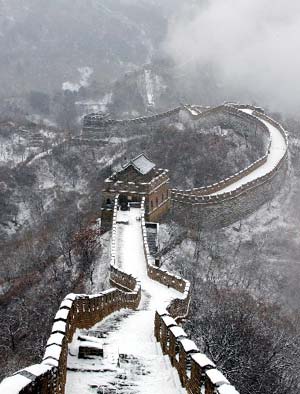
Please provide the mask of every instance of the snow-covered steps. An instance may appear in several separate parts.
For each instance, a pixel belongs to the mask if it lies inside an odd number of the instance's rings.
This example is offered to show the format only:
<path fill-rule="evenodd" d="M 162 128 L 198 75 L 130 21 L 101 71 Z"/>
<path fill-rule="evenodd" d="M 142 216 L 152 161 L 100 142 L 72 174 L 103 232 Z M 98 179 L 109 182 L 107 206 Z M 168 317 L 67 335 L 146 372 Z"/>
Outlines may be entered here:
<path fill-rule="evenodd" d="M 84 338 L 89 338 L 90 333 L 103 335 L 103 327 L 111 327 L 111 332 L 106 334 L 106 338 L 101 338 L 99 345 L 103 350 L 103 357 L 92 357 L 88 359 L 78 359 L 78 349 L 82 342 L 78 340 L 78 334 L 74 339 L 69 349 L 66 394 L 79 393 L 83 394 L 100 393 L 124 393 L 124 394 L 161 392 L 166 393 L 184 393 L 177 374 L 170 364 L 169 357 L 162 354 L 161 349 L 153 336 L 153 323 L 151 311 L 140 310 L 127 316 L 124 311 L 118 312 L 107 318 L 103 324 L 99 323 L 89 332 L 85 332 Z M 140 332 L 138 324 L 142 319 L 145 323 Z M 90 337 L 92 342 L 96 337 Z M 148 324 L 150 318 L 152 324 Z"/>
<path fill-rule="evenodd" d="M 78 359 L 78 342 L 75 336 L 69 349 L 66 394 L 73 394 L 78 393 L 82 394 L 115 393 L 133 394 L 144 393 L 163 393 L 167 394 L 184 393 L 177 372 L 170 364 L 169 357 L 163 355 L 161 349 L 154 336 L 154 317 L 156 309 L 163 305 L 167 305 L 171 300 L 183 296 L 179 292 L 152 280 L 147 275 L 147 269 L 143 246 L 141 223 L 135 219 L 141 215 L 140 208 L 131 208 L 131 211 L 118 211 L 117 215 L 116 244 L 116 258 L 118 267 L 124 271 L 137 277 L 141 281 L 142 289 L 142 300 L 137 311 L 121 311 L 113 314 L 84 334 L 102 339 L 103 357 L 94 357 L 90 359 Z"/>

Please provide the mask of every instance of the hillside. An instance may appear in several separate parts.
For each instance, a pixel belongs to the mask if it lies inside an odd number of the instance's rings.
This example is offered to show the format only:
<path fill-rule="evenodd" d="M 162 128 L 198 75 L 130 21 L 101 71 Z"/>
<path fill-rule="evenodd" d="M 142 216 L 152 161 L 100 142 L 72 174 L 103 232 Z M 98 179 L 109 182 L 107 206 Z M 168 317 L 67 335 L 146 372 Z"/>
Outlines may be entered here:
<path fill-rule="evenodd" d="M 300 6 L 269 5 L 265 2 L 247 0 L 244 5 L 224 4 L 211 0 L 0 0 L 0 352 L 0 393 L 2 378 L 13 376 L 12 381 L 28 379 L 38 392 L 43 385 L 54 392 L 63 387 L 68 373 L 66 394 L 96 394 L 119 391 L 123 394 L 155 393 L 251 394 L 288 394 L 300 392 L 300 318 L 299 307 L 300 257 L 299 206 L 300 180 L 300 126 L 295 78 L 298 62 L 295 50 Z M 95 358 L 96 345 L 89 343 L 88 335 L 96 339 L 107 357 Z M 81 340 L 92 345 L 82 360 L 79 350 Z M 66 317 L 58 317 L 59 329 L 52 327 L 57 311 Z M 46 365 L 40 364 L 46 350 L 50 355 Z M 24 372 L 20 370 L 34 364 L 40 365 Z"/>
<path fill-rule="evenodd" d="M 161 39 L 166 27 L 163 14 L 158 8 L 154 2 L 138 1 L 116 1 L 106 0 L 101 2 L 94 0 L 82 1 L 49 1 L 26 0 L 21 3 L 16 0 L 1 0 L 0 7 L 1 12 L 0 21 L 0 47 L 1 51 L 0 74 L 5 76 L 1 81 L 0 97 L 20 96 L 32 90 L 36 90 L 51 93 L 62 88 L 63 84 L 70 81 L 71 90 L 80 80 L 80 69 L 84 67 L 90 67 L 91 74 L 85 83 L 98 80 L 104 85 L 118 76 L 139 66 L 149 61 L 156 45 Z M 84 80 L 81 85 L 85 86 Z"/>
<path fill-rule="evenodd" d="M 132 131 L 128 137 L 123 134 L 95 144 L 91 141 L 77 139 L 56 128 L 30 124 L 23 126 L 10 121 L 3 124 L 1 130 L 2 151 L 1 230 L 2 246 L 0 252 L 3 263 L 1 267 L 3 316 L 7 316 L 8 311 L 11 307 L 18 311 L 22 304 L 13 300 L 16 296 L 31 305 L 30 298 L 51 275 L 55 276 L 55 286 L 42 286 L 51 299 L 55 291 L 55 300 L 47 310 L 39 311 L 49 323 L 53 315 L 49 311 L 55 308 L 63 292 L 82 287 L 89 283 L 89 274 L 93 269 L 82 271 L 83 267 L 79 262 L 70 266 L 69 254 L 73 235 L 81 228 L 82 224 L 97 218 L 101 207 L 101 191 L 104 180 L 115 167 L 144 150 L 158 165 L 168 167 L 171 173 L 173 185 L 182 187 L 210 182 L 244 167 L 259 155 L 259 151 L 252 147 L 246 145 L 243 136 L 232 130 L 216 127 L 198 132 L 181 125 L 170 123 L 169 128 L 141 126 L 136 133 Z M 26 343 L 34 348 L 37 333 L 32 337 L 26 338 L 17 336 L 15 347 L 21 348 Z M 19 352 L 19 362 L 10 353 L 10 362 L 6 361 L 8 368 L 15 369 L 15 362 L 25 365 L 32 360 L 24 360 Z M 184 147 L 186 155 L 177 160 L 175 145 Z M 29 310 L 27 316 L 21 315 L 30 330 L 31 324 Z M 63 284 L 67 277 L 69 282 L 68 290 L 63 288 Z M 60 262 L 62 252 L 64 264 Z"/>

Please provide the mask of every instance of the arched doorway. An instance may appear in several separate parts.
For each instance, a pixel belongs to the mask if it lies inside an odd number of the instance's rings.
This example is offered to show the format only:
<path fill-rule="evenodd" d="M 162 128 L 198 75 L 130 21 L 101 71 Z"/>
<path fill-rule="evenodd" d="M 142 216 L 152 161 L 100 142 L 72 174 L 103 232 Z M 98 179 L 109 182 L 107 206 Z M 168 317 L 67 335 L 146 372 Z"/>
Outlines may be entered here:
<path fill-rule="evenodd" d="M 118 199 L 118 203 L 120 206 L 122 211 L 123 210 L 128 210 L 128 196 L 123 194 L 121 194 Z"/>

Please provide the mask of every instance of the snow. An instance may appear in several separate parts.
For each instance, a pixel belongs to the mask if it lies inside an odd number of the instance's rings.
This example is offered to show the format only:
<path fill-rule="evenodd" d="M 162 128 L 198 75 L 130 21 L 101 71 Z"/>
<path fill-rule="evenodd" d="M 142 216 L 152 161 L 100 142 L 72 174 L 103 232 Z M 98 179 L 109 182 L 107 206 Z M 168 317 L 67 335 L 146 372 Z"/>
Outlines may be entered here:
<path fill-rule="evenodd" d="M 41 129 L 39 133 L 48 139 L 54 140 L 57 136 L 57 133 L 53 131 L 46 129 Z M 46 126 L 50 128 L 55 128 L 58 126 L 54 123 L 51 123 L 50 121 L 46 119 L 43 119 L 45 126 Z M 50 124 L 48 123 L 50 122 Z"/>
<path fill-rule="evenodd" d="M 173 298 L 182 298 L 182 294 L 173 289 L 164 286 L 150 279 L 147 274 L 145 254 L 144 256 L 141 222 L 135 219 L 141 216 L 141 209 L 132 207 L 130 211 L 117 211 L 117 222 L 129 221 L 129 225 L 117 224 L 116 238 L 117 254 L 116 264 L 124 271 L 138 278 L 142 287 L 142 298 L 141 303 L 137 311 L 122 311 L 113 314 L 90 330 L 91 335 L 110 323 L 112 326 L 106 334 L 103 345 L 104 359 L 80 360 L 73 356 L 69 355 L 67 367 L 75 369 L 75 372 L 69 371 L 67 377 L 66 394 L 80 393 L 90 394 L 90 386 L 115 388 L 118 377 L 125 374 L 128 387 L 128 391 L 124 389 L 123 393 L 136 393 L 153 394 L 154 392 L 167 394 L 182 393 L 186 392 L 181 386 L 177 372 L 171 365 L 168 356 L 163 356 L 161 349 L 154 336 L 154 316 L 157 308 L 165 308 Z M 76 354 L 77 339 L 75 338 L 70 347 L 70 354 Z M 131 361 L 124 363 L 120 362 L 119 354 L 126 355 Z M 95 372 L 82 372 L 88 370 L 105 370 L 105 373 Z M 145 373 L 141 373 L 140 369 L 145 370 Z"/>
<path fill-rule="evenodd" d="M 223 385 L 217 389 L 217 393 L 220 394 L 238 394 L 238 393 L 234 386 L 228 385 L 229 384 L 225 384 Z"/>
<path fill-rule="evenodd" d="M 117 217 L 117 221 L 128 221 L 129 225 L 121 224 L 117 225 L 117 240 L 116 244 L 118 252 L 117 261 L 118 266 L 128 273 L 138 277 L 141 282 L 143 290 L 147 291 L 151 296 L 151 305 L 150 309 L 154 310 L 166 307 L 173 298 L 182 298 L 182 293 L 170 288 L 169 289 L 162 285 L 148 278 L 146 266 L 146 261 L 144 253 L 142 231 L 141 226 L 141 222 L 136 220 L 136 218 L 141 216 L 141 209 L 132 207 L 130 211 L 118 211 Z"/>
<path fill-rule="evenodd" d="M 145 70 L 145 79 L 146 93 L 147 97 L 148 105 L 153 106 L 154 106 L 155 102 L 154 101 L 154 96 L 152 80 L 151 75 L 151 71 L 149 70 Z"/>
<path fill-rule="evenodd" d="M 61 309 L 56 313 L 54 321 L 58 320 L 67 320 L 69 312 L 69 310 L 67 309 Z"/>
<path fill-rule="evenodd" d="M 70 300 L 74 301 L 77 297 L 77 294 L 73 293 L 69 293 L 65 298 L 65 300 Z"/>
<path fill-rule="evenodd" d="M 159 307 L 157 308 L 157 312 L 160 316 L 167 315 L 169 314 L 167 310 L 165 309 L 167 308 Z"/>
<path fill-rule="evenodd" d="M 24 369 L 24 371 L 27 371 L 32 374 L 36 376 L 39 376 L 43 374 L 52 369 L 52 367 L 48 365 L 40 364 L 35 364 L 37 365 L 33 365 Z"/>
<path fill-rule="evenodd" d="M 171 317 L 169 316 L 163 316 L 162 319 L 166 326 L 169 327 L 172 325 L 177 325 L 175 320 Z"/>
<path fill-rule="evenodd" d="M 60 308 L 64 308 L 71 309 L 72 305 L 73 305 L 73 301 L 71 300 L 65 299 L 61 302 L 60 307 Z"/>
<path fill-rule="evenodd" d="M 155 163 L 151 162 L 144 154 L 140 154 L 140 155 L 133 159 L 122 168 L 122 170 L 126 169 L 128 166 L 133 165 L 140 173 L 144 175 L 148 173 L 155 167 Z"/>
<path fill-rule="evenodd" d="M 1 383 L 1 392 L 4 394 L 4 393 L 15 394 L 19 394 L 19 393 L 25 386 L 31 382 L 31 380 L 21 375 L 18 375 L 18 374 L 11 377 L 4 379 Z"/>
<path fill-rule="evenodd" d="M 21 134 L 13 131 L 7 139 L 0 135 L 0 164 L 3 163 L 11 168 L 14 167 L 25 160 L 34 149 L 26 146 L 26 140 L 19 135 Z M 19 151 L 18 148 L 23 148 L 23 150 Z"/>
<path fill-rule="evenodd" d="M 109 268 L 110 254 L 110 241 L 111 231 L 101 235 L 101 244 L 102 246 L 101 251 L 101 255 L 97 259 L 94 268 L 93 273 L 92 284 L 88 290 L 92 293 L 98 293 L 103 290 L 103 284 L 107 281 Z"/>
<path fill-rule="evenodd" d="M 181 327 L 177 326 L 173 326 L 175 327 L 171 327 L 170 330 L 176 338 L 184 336 L 185 338 L 187 335 L 184 330 Z"/>
<path fill-rule="evenodd" d="M 48 358 L 42 361 L 42 365 L 49 365 L 54 367 L 58 367 L 59 361 L 55 359 L 55 360 L 52 358 Z"/>
<path fill-rule="evenodd" d="M 44 151 L 34 156 L 27 164 L 27 166 L 29 166 L 37 160 L 38 160 L 46 156 L 51 154 L 52 153 L 52 149 L 48 149 L 50 150 Z"/>
<path fill-rule="evenodd" d="M 81 347 L 86 347 L 94 349 L 101 349 L 103 348 L 102 343 L 97 343 L 92 340 L 93 341 L 85 341 L 80 344 Z"/>
<path fill-rule="evenodd" d="M 223 384 L 228 384 L 229 386 L 229 383 L 227 379 L 225 377 L 219 370 L 215 369 L 211 369 L 207 371 L 206 370 L 206 374 L 209 378 L 212 383 L 217 386 L 221 386 Z"/>
<path fill-rule="evenodd" d="M 45 360 L 48 358 L 52 358 L 56 360 L 59 360 L 61 353 L 62 350 L 61 346 L 59 346 L 54 344 L 48 347 L 47 347 L 44 355 L 43 360 Z"/>
<path fill-rule="evenodd" d="M 253 111 L 252 109 L 248 108 L 244 109 L 242 111 L 248 114 L 252 115 Z"/>
<path fill-rule="evenodd" d="M 52 332 L 61 332 L 65 333 L 66 331 L 66 322 L 60 321 L 58 321 L 54 323 L 52 327 Z"/>
<path fill-rule="evenodd" d="M 89 80 L 91 76 L 93 73 L 93 69 L 90 67 L 80 67 L 82 68 L 78 68 L 78 70 L 80 74 L 80 80 L 78 83 L 74 83 L 69 81 L 63 83 L 62 86 L 62 90 L 68 90 L 74 92 L 78 92 L 81 87 L 85 87 L 89 86 Z"/>
<path fill-rule="evenodd" d="M 231 192 L 235 190 L 243 185 L 267 174 L 273 170 L 278 164 L 284 155 L 287 149 L 286 142 L 283 136 L 279 130 L 266 120 L 259 118 L 269 129 L 271 138 L 270 153 L 268 154 L 267 161 L 259 167 L 241 179 L 226 187 L 210 195 L 216 195 L 221 194 L 227 192 Z M 242 111 L 251 115 L 253 111 L 249 109 L 243 109 Z"/>
<path fill-rule="evenodd" d="M 215 367 L 215 364 L 204 354 L 200 353 L 196 353 L 191 356 L 194 361 L 201 367 L 203 368 L 207 366 L 210 366 Z"/>
<path fill-rule="evenodd" d="M 174 125 L 176 129 L 180 131 L 184 131 L 185 129 L 185 128 L 183 124 L 184 123 L 179 122 L 175 122 Z"/>
<path fill-rule="evenodd" d="M 200 115 L 199 114 L 200 112 L 198 110 L 191 106 L 186 106 L 185 108 L 194 116 Z"/>
<path fill-rule="evenodd" d="M 84 344 L 88 342 L 91 343 L 97 344 L 99 348 L 99 345 L 103 346 L 103 341 L 102 339 L 98 339 L 98 338 L 85 335 L 79 335 L 78 338 L 78 340 L 84 343 Z"/>
<path fill-rule="evenodd" d="M 199 350 L 196 345 L 192 340 L 185 338 L 184 338 L 180 340 L 180 342 L 182 345 L 186 353 L 193 351 L 197 351 Z"/>
<path fill-rule="evenodd" d="M 49 346 L 55 344 L 61 346 L 65 335 L 61 333 L 53 333 L 49 338 L 46 346 Z"/>

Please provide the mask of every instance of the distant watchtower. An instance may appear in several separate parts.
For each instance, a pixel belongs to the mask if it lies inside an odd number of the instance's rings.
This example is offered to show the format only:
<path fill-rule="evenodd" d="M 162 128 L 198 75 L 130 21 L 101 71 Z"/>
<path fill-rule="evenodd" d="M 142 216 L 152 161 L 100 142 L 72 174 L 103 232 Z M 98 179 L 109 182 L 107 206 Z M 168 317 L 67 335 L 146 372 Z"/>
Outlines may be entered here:
<path fill-rule="evenodd" d="M 119 202 L 121 206 L 125 206 L 131 203 L 140 202 L 145 197 L 146 221 L 157 221 L 168 211 L 170 202 L 169 195 L 169 177 L 168 170 L 164 169 L 157 169 L 155 164 L 144 154 L 140 154 L 121 167 L 120 169 L 105 180 L 105 188 L 103 189 L 102 208 L 102 223 L 105 229 L 111 221 L 113 206 L 113 202 L 116 195 L 119 194 Z"/>

